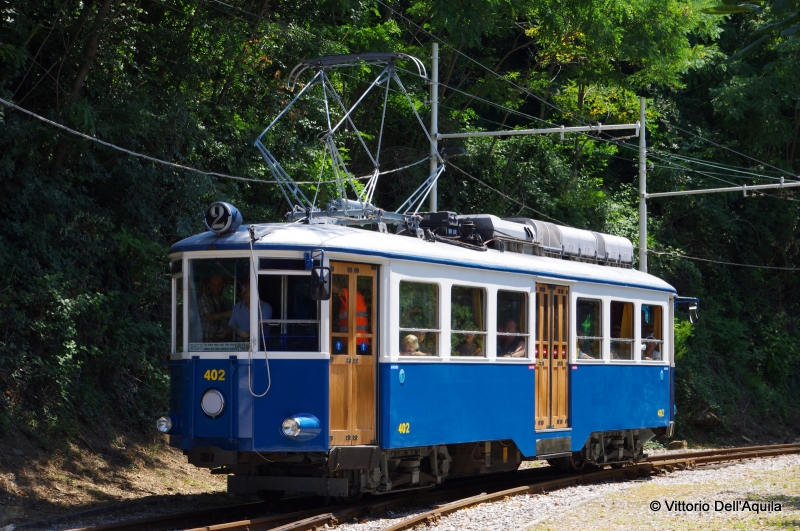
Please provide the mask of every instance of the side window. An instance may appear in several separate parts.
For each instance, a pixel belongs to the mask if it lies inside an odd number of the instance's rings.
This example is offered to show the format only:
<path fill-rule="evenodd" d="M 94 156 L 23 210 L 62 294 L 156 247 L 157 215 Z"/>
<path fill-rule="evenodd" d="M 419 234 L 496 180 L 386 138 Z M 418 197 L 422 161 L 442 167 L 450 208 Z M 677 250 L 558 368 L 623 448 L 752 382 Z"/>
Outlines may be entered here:
<path fill-rule="evenodd" d="M 528 294 L 523 292 L 497 291 L 497 357 L 526 357 L 529 337 L 527 311 Z"/>
<path fill-rule="evenodd" d="M 440 329 L 438 322 L 438 315 L 439 309 L 438 298 L 439 290 L 438 285 L 434 284 L 400 281 L 399 308 L 400 322 L 399 343 L 401 356 L 438 356 Z"/>
<path fill-rule="evenodd" d="M 261 322 L 261 332 L 260 349 L 271 351 L 296 352 L 319 352 L 319 304 L 311 298 L 311 275 L 293 275 L 263 274 L 258 276 L 258 293 L 260 301 L 259 316 L 257 320 Z"/>
<path fill-rule="evenodd" d="M 189 261 L 188 297 L 189 329 L 188 351 L 247 351 L 249 347 L 249 340 L 244 340 L 231 323 L 232 312 L 235 306 L 242 304 L 242 295 L 249 280 L 249 258 L 232 259 L 198 259 Z"/>
<path fill-rule="evenodd" d="M 452 286 L 451 291 L 451 350 L 452 356 L 485 356 L 486 332 L 485 305 L 485 290 L 481 288 L 458 286 Z"/>
<path fill-rule="evenodd" d="M 640 321 L 642 344 L 642 360 L 651 361 L 660 361 L 664 359 L 662 354 L 663 350 L 663 313 L 662 306 L 642 304 L 641 309 Z"/>
<path fill-rule="evenodd" d="M 633 326 L 633 303 L 617 301 L 611 301 L 611 359 L 628 360 L 633 360 L 634 329 Z"/>
<path fill-rule="evenodd" d="M 576 359 L 602 359 L 603 338 L 602 317 L 602 301 L 598 300 L 578 298 L 576 306 L 576 334 L 577 338 L 576 353 Z"/>

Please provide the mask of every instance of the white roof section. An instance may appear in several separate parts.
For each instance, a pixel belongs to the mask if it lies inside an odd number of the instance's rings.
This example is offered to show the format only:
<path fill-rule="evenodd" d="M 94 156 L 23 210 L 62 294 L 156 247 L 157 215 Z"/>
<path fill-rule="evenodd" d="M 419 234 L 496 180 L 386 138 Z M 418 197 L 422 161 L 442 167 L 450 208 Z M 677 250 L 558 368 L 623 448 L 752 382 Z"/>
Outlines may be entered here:
<path fill-rule="evenodd" d="M 431 242 L 409 236 L 383 233 L 346 226 L 326 224 L 278 223 L 252 226 L 258 239 L 253 245 L 253 250 L 260 255 L 269 250 L 306 251 L 321 249 L 328 253 L 347 253 L 363 256 L 363 261 L 376 263 L 388 260 L 403 260 L 533 275 L 558 279 L 650 289 L 665 292 L 676 293 L 675 287 L 652 275 L 631 269 L 605 266 L 589 263 L 494 250 L 480 251 L 440 242 Z M 250 227 L 240 227 L 236 233 L 218 235 L 212 232 L 202 233 L 183 240 L 172 246 L 170 254 L 195 251 L 250 251 Z"/>

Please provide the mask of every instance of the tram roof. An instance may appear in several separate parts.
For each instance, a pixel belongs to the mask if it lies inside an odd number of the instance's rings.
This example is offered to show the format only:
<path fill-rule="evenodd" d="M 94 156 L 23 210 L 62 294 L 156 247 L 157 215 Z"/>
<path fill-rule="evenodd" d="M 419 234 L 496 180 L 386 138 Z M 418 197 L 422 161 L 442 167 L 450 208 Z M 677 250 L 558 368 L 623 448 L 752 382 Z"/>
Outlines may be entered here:
<path fill-rule="evenodd" d="M 256 234 L 261 237 L 252 245 L 253 250 L 260 253 L 266 250 L 299 251 L 323 250 L 327 252 L 338 252 L 385 259 L 402 260 L 503 272 L 534 274 L 550 278 L 640 288 L 675 293 L 675 288 L 657 277 L 637 270 L 599 265 L 595 264 L 491 249 L 484 252 L 438 242 L 430 242 L 409 236 L 383 233 L 345 226 L 329 224 L 276 223 L 256 225 Z M 249 226 L 242 226 L 235 233 L 217 234 L 210 231 L 195 235 L 175 243 L 170 250 L 170 254 L 201 251 L 251 251 Z"/>

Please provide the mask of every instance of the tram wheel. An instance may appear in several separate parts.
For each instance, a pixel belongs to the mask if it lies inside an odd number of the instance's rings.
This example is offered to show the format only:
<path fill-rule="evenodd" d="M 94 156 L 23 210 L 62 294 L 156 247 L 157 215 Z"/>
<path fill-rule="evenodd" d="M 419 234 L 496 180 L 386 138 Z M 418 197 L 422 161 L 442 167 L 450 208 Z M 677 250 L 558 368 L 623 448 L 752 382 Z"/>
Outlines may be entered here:
<path fill-rule="evenodd" d="M 583 471 L 586 467 L 587 464 L 585 460 L 578 455 L 574 454 L 569 457 L 569 467 L 572 471 L 579 472 Z"/>
<path fill-rule="evenodd" d="M 361 500 L 364 494 L 363 492 L 358 492 L 356 493 L 352 492 L 347 496 L 338 496 L 335 498 L 339 503 L 344 504 L 348 504 L 357 502 Z"/>
<path fill-rule="evenodd" d="M 562 457 L 547 459 L 548 464 L 553 467 L 557 470 L 561 472 L 565 472 L 569 470 L 571 465 L 571 457 L 564 456 Z"/>
<path fill-rule="evenodd" d="M 255 493 L 260 499 L 270 506 L 273 506 L 277 504 L 285 493 L 285 491 L 267 490 L 260 490 Z"/>

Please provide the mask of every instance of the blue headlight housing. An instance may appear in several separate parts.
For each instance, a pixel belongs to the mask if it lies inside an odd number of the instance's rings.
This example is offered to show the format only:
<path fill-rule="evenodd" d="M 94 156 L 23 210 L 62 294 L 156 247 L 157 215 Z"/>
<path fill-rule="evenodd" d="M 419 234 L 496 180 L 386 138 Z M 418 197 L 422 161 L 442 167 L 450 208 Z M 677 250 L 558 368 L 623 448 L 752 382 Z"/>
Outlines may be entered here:
<path fill-rule="evenodd" d="M 312 414 L 301 413 L 287 418 L 283 422 L 280 429 L 283 436 L 296 441 L 305 441 L 310 440 L 317 436 L 321 431 L 321 425 L 319 419 Z"/>

